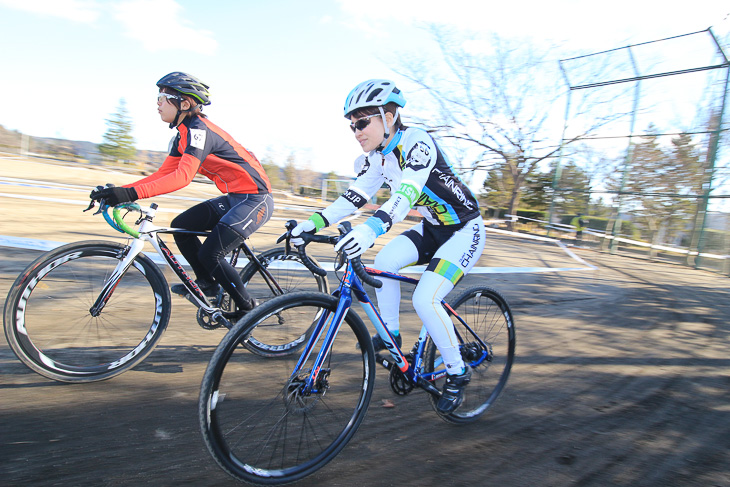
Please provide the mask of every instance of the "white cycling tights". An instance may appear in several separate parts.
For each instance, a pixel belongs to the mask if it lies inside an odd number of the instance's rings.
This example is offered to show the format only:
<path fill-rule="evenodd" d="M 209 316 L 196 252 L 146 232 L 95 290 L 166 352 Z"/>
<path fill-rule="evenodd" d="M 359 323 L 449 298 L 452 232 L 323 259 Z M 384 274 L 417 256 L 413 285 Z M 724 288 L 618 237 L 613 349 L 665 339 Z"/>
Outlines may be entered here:
<path fill-rule="evenodd" d="M 472 269 L 481 255 L 484 247 L 484 228 L 482 218 L 476 218 L 455 233 L 435 252 L 413 293 L 412 302 L 417 313 L 443 357 L 448 373 L 457 374 L 461 372 L 464 365 L 459 351 L 452 321 L 441 303 L 461 277 Z M 418 262 L 419 253 L 413 241 L 404 235 L 399 235 L 386 245 L 376 256 L 374 264 L 375 269 L 397 273 L 403 268 Z M 376 291 L 380 313 L 388 329 L 394 332 L 399 330 L 399 307 L 401 295 L 400 282 L 389 279 L 382 279 L 383 286 Z M 422 224 L 418 224 L 411 229 L 423 235 Z"/>

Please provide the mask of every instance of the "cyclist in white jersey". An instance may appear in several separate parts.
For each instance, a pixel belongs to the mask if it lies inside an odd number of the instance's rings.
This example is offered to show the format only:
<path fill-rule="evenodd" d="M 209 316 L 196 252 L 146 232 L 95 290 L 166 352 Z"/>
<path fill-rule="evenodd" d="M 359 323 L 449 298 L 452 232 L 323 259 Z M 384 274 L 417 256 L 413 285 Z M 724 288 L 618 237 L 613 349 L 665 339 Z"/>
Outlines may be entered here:
<path fill-rule="evenodd" d="M 357 226 L 336 245 L 336 250 L 342 249 L 351 257 L 357 257 L 372 246 L 376 238 L 390 230 L 393 224 L 402 221 L 413 207 L 423 215 L 422 221 L 388 243 L 376 256 L 374 268 L 395 273 L 409 265 L 428 264 L 413 294 L 413 305 L 443 357 L 448 373 L 438 408 L 446 414 L 453 412 L 463 402 L 463 390 L 469 382 L 472 372 L 462 360 L 452 322 L 441 302 L 461 278 L 471 270 L 481 256 L 484 246 L 485 232 L 478 204 L 473 194 L 456 174 L 431 136 L 423 130 L 404 126 L 400 117 L 400 108 L 405 107 L 405 98 L 392 81 L 379 79 L 362 82 L 350 92 L 345 103 L 344 114 L 364 152 L 355 162 L 356 180 L 335 202 L 292 229 L 293 245 L 301 245 L 304 241 L 296 238 L 304 232 L 313 233 L 337 222 L 363 206 L 385 182 L 393 195 L 366 222 Z M 378 307 L 387 327 L 400 346 L 402 342 L 399 329 L 400 282 L 384 278 L 382 288 L 377 289 Z M 375 335 L 372 342 L 377 351 L 385 347 L 379 336 Z"/>

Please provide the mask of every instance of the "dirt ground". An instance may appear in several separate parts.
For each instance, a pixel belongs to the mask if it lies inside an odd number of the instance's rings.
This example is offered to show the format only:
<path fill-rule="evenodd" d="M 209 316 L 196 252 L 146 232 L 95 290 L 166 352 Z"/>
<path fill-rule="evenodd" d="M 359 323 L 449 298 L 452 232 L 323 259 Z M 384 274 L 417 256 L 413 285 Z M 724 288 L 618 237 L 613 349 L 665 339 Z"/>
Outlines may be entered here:
<path fill-rule="evenodd" d="M 434 414 L 423 392 L 399 398 L 390 391 L 384 369 L 379 370 L 370 410 L 355 437 L 335 460 L 297 486 L 407 485 L 430 486 L 730 486 L 730 280 L 724 276 L 678 266 L 577 249 L 578 255 L 598 268 L 586 271 L 470 274 L 459 287 L 485 281 L 503 293 L 514 310 L 517 334 L 517 356 L 508 385 L 494 407 L 477 422 L 464 428 L 446 424 Z M 158 348 L 139 367 L 109 381 L 80 385 L 59 384 L 27 369 L 0 339 L 0 486 L 206 486 L 237 485 L 210 458 L 198 429 L 197 404 L 201 376 L 223 332 L 205 330 L 196 325 L 194 307 L 176 296 L 170 325 Z M 65 242 L 117 237 L 100 217 L 80 212 L 92 184 L 134 181 L 132 176 L 0 158 L 0 235 Z M 487 247 L 478 266 L 516 269 L 582 267 L 557 247 L 488 233 Z M 17 274 L 40 252 L 0 246 L 0 296 L 6 296 Z M 284 222 L 272 219 L 252 240 L 260 251 L 273 246 Z M 403 336 L 415 338 L 419 326 L 406 291 L 403 296 Z M 277 198 L 277 218 L 305 218 L 309 213 L 295 210 L 296 200 Z M 210 185 L 194 184 L 175 195 L 184 198 L 204 198 L 216 193 Z M 193 203 L 188 199 L 157 198 L 161 208 L 184 208 Z M 159 224 L 173 213 L 160 213 Z M 382 407 L 388 398 L 396 407 Z"/>

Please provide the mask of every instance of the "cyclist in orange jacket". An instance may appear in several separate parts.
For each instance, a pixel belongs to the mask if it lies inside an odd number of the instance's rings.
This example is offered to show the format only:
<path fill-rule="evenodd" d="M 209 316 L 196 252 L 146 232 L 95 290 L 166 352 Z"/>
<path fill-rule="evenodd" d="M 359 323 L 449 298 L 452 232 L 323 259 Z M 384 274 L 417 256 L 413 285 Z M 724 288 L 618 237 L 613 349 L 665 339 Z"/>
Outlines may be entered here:
<path fill-rule="evenodd" d="M 269 180 L 262 166 L 255 156 L 219 127 L 208 120 L 202 112 L 203 106 L 210 104 L 209 86 L 193 76 L 182 72 L 171 72 L 157 82 L 159 93 L 157 98 L 158 112 L 162 120 L 178 130 L 168 155 L 160 168 L 154 174 L 122 187 L 99 187 L 91 192 L 90 199 L 103 199 L 112 206 L 122 203 L 172 192 L 188 185 L 197 173 L 208 177 L 224 195 L 195 205 L 174 218 L 171 223 L 173 227 L 197 231 L 211 230 L 211 234 L 203 242 L 195 235 L 175 234 L 176 244 L 193 269 L 197 284 L 206 295 L 215 296 L 221 284 L 235 302 L 240 314 L 255 307 L 255 301 L 247 292 L 236 269 L 225 259 L 225 255 L 234 249 L 270 219 L 274 205 Z M 181 283 L 171 287 L 171 291 L 185 295 L 188 291 Z"/>

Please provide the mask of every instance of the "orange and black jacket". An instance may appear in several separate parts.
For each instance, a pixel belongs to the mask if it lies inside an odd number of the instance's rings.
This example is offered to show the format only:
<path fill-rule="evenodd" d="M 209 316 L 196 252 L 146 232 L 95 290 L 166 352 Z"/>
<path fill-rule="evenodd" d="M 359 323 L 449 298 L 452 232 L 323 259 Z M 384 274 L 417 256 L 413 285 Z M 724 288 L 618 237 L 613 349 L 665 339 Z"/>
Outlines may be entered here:
<path fill-rule="evenodd" d="M 179 132 L 172 143 L 170 152 L 158 171 L 148 177 L 126 186 L 134 186 L 139 198 L 146 198 L 161 194 L 169 193 L 187 186 L 193 179 L 196 173 L 206 176 L 215 183 L 216 187 L 223 193 L 264 194 L 271 192 L 271 184 L 261 164 L 254 155 L 237 142 L 227 133 L 205 118 L 194 116 L 184 120 L 177 128 Z"/>

